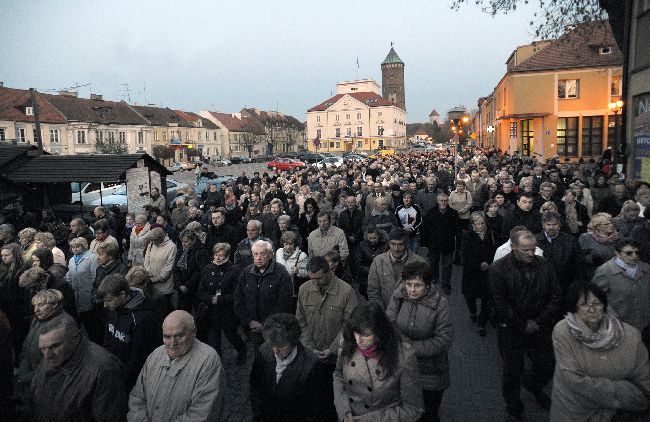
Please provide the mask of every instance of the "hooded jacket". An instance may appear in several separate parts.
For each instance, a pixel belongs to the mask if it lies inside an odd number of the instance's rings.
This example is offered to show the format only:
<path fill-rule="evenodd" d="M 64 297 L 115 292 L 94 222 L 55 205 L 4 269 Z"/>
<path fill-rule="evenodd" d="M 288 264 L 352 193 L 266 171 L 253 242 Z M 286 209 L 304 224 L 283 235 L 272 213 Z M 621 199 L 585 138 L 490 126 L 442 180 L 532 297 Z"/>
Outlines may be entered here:
<path fill-rule="evenodd" d="M 160 323 L 155 306 L 150 300 L 146 298 L 142 290 L 132 287 L 128 293 L 130 298 L 124 305 L 113 311 L 106 312 L 106 331 L 104 337 L 103 347 L 117 357 L 124 365 L 124 377 L 126 385 L 130 388 L 135 384 L 138 375 L 148 355 L 160 344 L 159 327 Z"/>

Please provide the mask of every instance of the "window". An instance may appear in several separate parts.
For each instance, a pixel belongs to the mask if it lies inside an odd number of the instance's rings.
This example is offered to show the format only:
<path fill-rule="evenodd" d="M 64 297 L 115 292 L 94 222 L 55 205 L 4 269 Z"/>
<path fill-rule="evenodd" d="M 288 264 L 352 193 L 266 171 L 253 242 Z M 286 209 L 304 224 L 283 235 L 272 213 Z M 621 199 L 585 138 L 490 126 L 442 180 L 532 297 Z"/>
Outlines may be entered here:
<path fill-rule="evenodd" d="M 121 131 L 118 134 L 120 143 L 124 143 L 126 140 L 126 136 L 125 132 Z"/>
<path fill-rule="evenodd" d="M 534 146 L 534 125 L 532 119 L 526 120 L 521 120 L 521 151 L 523 156 L 530 156 L 531 150 Z"/>
<path fill-rule="evenodd" d="M 34 107 L 25 107 L 25 114 L 29 116 L 30 116 L 34 115 L 33 108 Z"/>
<path fill-rule="evenodd" d="M 317 129 L 316 134 L 316 138 L 319 139 L 321 138 L 321 129 Z"/>
<path fill-rule="evenodd" d="M 578 117 L 569 117 L 565 118 L 558 118 L 556 135 L 557 137 L 557 152 L 558 156 L 571 157 L 577 156 L 578 132 Z"/>
<path fill-rule="evenodd" d="M 115 132 L 111 131 L 109 131 L 108 134 L 108 141 L 110 142 L 114 142 L 115 140 Z"/>
<path fill-rule="evenodd" d="M 186 140 L 189 141 L 190 141 L 190 133 L 188 130 L 186 133 Z M 179 138 L 181 137 L 180 135 Z M 180 134 L 180 131 L 179 132 Z"/>
<path fill-rule="evenodd" d="M 562 99 L 579 98 L 579 80 L 575 79 L 571 79 L 567 80 L 558 80 L 558 98 Z"/>
<path fill-rule="evenodd" d="M 234 147 L 234 151 L 236 152 L 240 152 L 240 147 L 239 145 L 235 145 Z"/>
<path fill-rule="evenodd" d="M 380 111 L 377 113 L 378 117 L 382 117 L 382 112 Z"/>
<path fill-rule="evenodd" d="M 19 130 L 18 128 L 18 142 L 26 142 L 26 133 L 24 128 L 20 128 Z"/>
<path fill-rule="evenodd" d="M 621 94 L 622 88 L 622 84 L 621 77 L 619 76 L 612 76 L 611 80 L 611 84 L 610 95 L 613 96 L 620 96 Z"/>
<path fill-rule="evenodd" d="M 33 138 L 34 142 L 37 142 L 37 133 L 38 133 L 35 128 L 34 130 L 33 128 Z"/>
<path fill-rule="evenodd" d="M 144 132 L 140 131 L 139 133 L 138 131 L 138 144 L 144 144 L 145 142 L 145 136 Z"/>
<path fill-rule="evenodd" d="M 357 113 L 357 120 L 361 120 L 361 113 Z"/>
<path fill-rule="evenodd" d="M 347 128 L 346 129 L 346 137 L 351 137 L 352 135 L 352 129 L 353 128 L 349 127 Z"/>
<path fill-rule="evenodd" d="M 363 144 L 363 141 L 357 141 L 356 146 L 358 148 L 362 148 Z"/>
<path fill-rule="evenodd" d="M 599 50 L 599 54 L 601 55 L 605 55 L 612 54 L 612 50 L 611 47 L 601 47 Z"/>
<path fill-rule="evenodd" d="M 329 144 L 329 148 L 334 148 L 334 144 L 335 145 L 333 141 L 332 140 Z"/>
<path fill-rule="evenodd" d="M 154 141 L 158 141 L 158 132 L 156 131 L 155 130 L 153 134 L 154 140 Z"/>
<path fill-rule="evenodd" d="M 167 133 L 165 130 L 163 133 L 163 141 L 167 142 L 165 141 L 167 141 Z"/>
<path fill-rule="evenodd" d="M 59 130 L 53 129 L 51 129 L 50 132 L 50 143 L 59 143 L 60 141 L 59 134 Z"/>
<path fill-rule="evenodd" d="M 339 141 L 335 142 L 335 148 L 340 149 L 341 145 Z"/>
<path fill-rule="evenodd" d="M 198 141 L 201 141 L 202 139 L 202 134 L 199 130 L 198 135 Z"/>
<path fill-rule="evenodd" d="M 594 156 L 602 154 L 603 120 L 602 116 L 592 116 L 588 117 L 583 117 L 582 138 L 582 156 Z"/>
<path fill-rule="evenodd" d="M 216 141 L 217 141 L 217 132 L 215 132 L 217 131 L 213 132 L 213 140 Z"/>
<path fill-rule="evenodd" d="M 379 136 L 383 136 L 384 130 L 383 126 L 378 126 L 378 134 Z"/>
<path fill-rule="evenodd" d="M 378 140 L 378 148 L 383 148 L 384 146 L 384 141 L 382 140 Z"/>
<path fill-rule="evenodd" d="M 340 137 L 341 136 L 341 132 L 340 128 L 336 128 L 335 131 L 335 135 L 336 137 Z"/>
<path fill-rule="evenodd" d="M 350 114 L 348 114 L 350 113 L 346 114 L 346 120 L 350 120 Z"/>
<path fill-rule="evenodd" d="M 86 132 L 83 130 L 78 130 L 76 140 L 77 140 L 77 144 L 86 144 Z"/>
<path fill-rule="evenodd" d="M 0 128 L 0 141 L 4 141 L 6 138 L 5 132 L 5 128 Z"/>
<path fill-rule="evenodd" d="M 620 143 L 618 138 L 622 130 L 621 123 L 622 116 L 620 112 L 616 115 L 608 115 L 608 147 L 611 147 L 613 152 L 620 155 Z"/>
<path fill-rule="evenodd" d="M 320 115 L 316 116 L 316 122 L 320 122 L 320 116 L 318 116 Z"/>
<path fill-rule="evenodd" d="M 338 123 L 339 119 L 339 115 L 337 115 L 339 114 L 335 115 L 335 119 Z"/>
<path fill-rule="evenodd" d="M 363 136 L 363 128 L 361 127 L 357 127 L 357 136 Z"/>

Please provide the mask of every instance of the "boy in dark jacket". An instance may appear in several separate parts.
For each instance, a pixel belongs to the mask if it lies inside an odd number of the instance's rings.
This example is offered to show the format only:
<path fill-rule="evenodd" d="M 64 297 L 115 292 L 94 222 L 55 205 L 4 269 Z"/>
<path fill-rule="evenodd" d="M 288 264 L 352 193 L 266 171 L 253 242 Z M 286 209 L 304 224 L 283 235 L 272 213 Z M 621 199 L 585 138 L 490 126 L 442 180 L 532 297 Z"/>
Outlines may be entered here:
<path fill-rule="evenodd" d="M 103 279 L 97 291 L 97 296 L 102 300 L 106 309 L 106 328 L 103 347 L 114 355 L 123 363 L 125 368 L 124 377 L 128 390 L 134 386 L 141 369 L 150 353 L 161 343 L 161 337 L 159 331 L 160 322 L 154 305 L 144 294 L 142 290 L 129 287 L 126 277 L 121 274 L 112 274 Z"/>

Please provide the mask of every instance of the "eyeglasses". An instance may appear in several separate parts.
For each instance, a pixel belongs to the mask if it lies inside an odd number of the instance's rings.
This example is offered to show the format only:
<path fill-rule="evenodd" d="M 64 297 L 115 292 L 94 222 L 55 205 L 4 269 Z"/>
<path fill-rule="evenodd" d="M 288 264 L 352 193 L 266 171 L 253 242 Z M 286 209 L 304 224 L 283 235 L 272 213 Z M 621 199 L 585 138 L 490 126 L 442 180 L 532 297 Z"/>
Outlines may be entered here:
<path fill-rule="evenodd" d="M 621 251 L 620 253 L 626 256 L 631 256 L 636 255 L 638 256 L 639 251 L 637 250 L 628 250 L 626 251 Z"/>
<path fill-rule="evenodd" d="M 603 304 L 599 302 L 594 302 L 596 303 L 587 304 L 587 303 L 580 305 L 579 304 L 579 308 L 584 311 L 591 309 L 592 310 L 598 310 L 603 308 Z"/>

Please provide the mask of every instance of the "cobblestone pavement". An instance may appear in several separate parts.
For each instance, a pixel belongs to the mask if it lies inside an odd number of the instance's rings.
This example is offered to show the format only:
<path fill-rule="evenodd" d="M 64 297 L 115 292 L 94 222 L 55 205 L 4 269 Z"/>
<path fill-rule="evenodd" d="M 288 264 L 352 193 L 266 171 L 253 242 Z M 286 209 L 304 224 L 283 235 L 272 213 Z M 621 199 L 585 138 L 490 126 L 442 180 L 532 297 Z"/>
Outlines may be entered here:
<path fill-rule="evenodd" d="M 496 331 L 489 325 L 487 337 L 480 337 L 477 332 L 477 326 L 470 321 L 464 300 L 460 292 L 460 267 L 454 266 L 452 285 L 451 312 L 455 333 L 450 355 L 451 386 L 445 392 L 440 411 L 440 419 L 445 422 L 495 422 L 505 420 L 505 407 L 501 394 L 501 363 L 496 343 Z M 247 365 L 235 366 L 236 352 L 224 338 L 223 359 L 226 370 L 228 385 L 225 410 L 222 419 L 226 421 L 243 422 L 251 421 L 251 410 L 248 398 L 248 377 L 253 357 L 249 346 L 249 359 Z M 538 407 L 532 395 L 522 389 L 521 397 L 525 407 L 526 422 L 540 422 L 548 420 L 547 412 Z M 546 390 L 550 396 L 550 384 Z"/>

